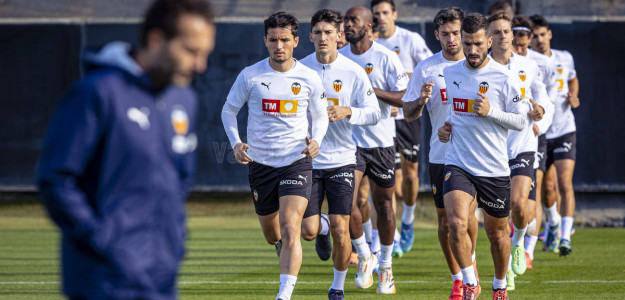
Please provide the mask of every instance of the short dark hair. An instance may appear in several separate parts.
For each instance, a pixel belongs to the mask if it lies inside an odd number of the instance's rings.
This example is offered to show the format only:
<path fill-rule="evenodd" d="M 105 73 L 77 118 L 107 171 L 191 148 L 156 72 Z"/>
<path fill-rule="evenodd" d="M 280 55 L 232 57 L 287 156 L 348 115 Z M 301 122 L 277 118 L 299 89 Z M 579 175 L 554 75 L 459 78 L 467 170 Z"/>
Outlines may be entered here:
<path fill-rule="evenodd" d="M 510 18 L 511 20 L 514 16 L 514 10 L 511 4 L 507 1 L 496 1 L 490 5 L 487 11 L 487 16 L 489 16 L 499 12 L 503 12 L 507 14 Z"/>
<path fill-rule="evenodd" d="M 374 16 L 372 19 L 372 28 L 371 28 L 373 33 L 379 32 L 379 20 L 378 18 Z"/>
<path fill-rule="evenodd" d="M 464 18 L 460 29 L 464 32 L 471 34 L 475 33 L 482 29 L 484 30 L 487 37 L 491 35 L 488 26 L 488 21 L 485 16 L 479 13 L 471 13 Z"/>
<path fill-rule="evenodd" d="M 547 20 L 541 15 L 535 14 L 530 17 L 531 21 L 533 22 L 534 26 L 533 28 L 540 27 L 545 27 L 550 30 L 550 26 Z"/>
<path fill-rule="evenodd" d="M 512 18 L 506 13 L 502 11 L 499 11 L 489 16 L 488 19 L 487 18 L 489 24 L 496 21 L 500 20 L 504 20 L 509 22 L 512 26 Z"/>
<path fill-rule="evenodd" d="M 512 19 L 513 33 L 516 35 L 524 36 L 527 35 L 531 35 L 534 25 L 532 21 L 529 16 L 523 15 L 517 15 Z M 530 31 L 526 31 L 525 29 L 526 28 Z M 515 28 L 519 28 L 517 30 L 513 29 Z"/>
<path fill-rule="evenodd" d="M 437 13 L 433 20 L 436 30 L 438 30 L 440 26 L 441 26 L 449 22 L 454 22 L 452 21 L 458 20 L 462 21 L 464 18 L 464 12 L 458 7 L 449 7 L 441 10 Z"/>
<path fill-rule="evenodd" d="M 390 4 L 392 8 L 392 11 L 395 11 L 396 9 L 396 8 L 395 4 L 393 0 L 372 0 L 370 3 L 370 8 L 373 9 L 373 7 L 377 5 L 385 2 Z"/>
<path fill-rule="evenodd" d="M 339 24 L 343 22 L 343 18 L 340 12 L 335 10 L 325 9 L 321 9 L 314 14 L 311 19 L 311 30 L 317 23 L 322 22 L 326 22 L 332 24 L 336 27 L 338 33 L 340 26 Z"/>
<path fill-rule="evenodd" d="M 196 15 L 202 18 L 209 24 L 214 24 L 214 12 L 209 2 L 205 0 L 156 0 L 149 8 L 144 18 L 140 31 L 140 42 L 142 46 L 146 46 L 148 32 L 155 29 L 160 29 L 164 34 L 167 39 L 171 39 L 175 37 L 179 34 L 178 21 L 181 15 L 186 14 Z"/>
<path fill-rule="evenodd" d="M 268 17 L 264 22 L 265 32 L 266 36 L 268 32 L 268 29 L 273 28 L 279 28 L 277 27 L 283 28 L 290 27 L 291 32 L 296 38 L 299 25 L 297 18 L 291 14 L 284 11 L 280 11 Z"/>

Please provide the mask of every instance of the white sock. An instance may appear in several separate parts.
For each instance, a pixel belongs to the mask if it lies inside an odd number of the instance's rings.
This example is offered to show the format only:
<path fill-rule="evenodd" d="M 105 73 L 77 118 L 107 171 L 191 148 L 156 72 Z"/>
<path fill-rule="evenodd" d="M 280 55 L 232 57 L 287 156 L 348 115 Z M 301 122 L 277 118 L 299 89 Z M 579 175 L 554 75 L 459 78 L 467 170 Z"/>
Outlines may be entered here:
<path fill-rule="evenodd" d="M 523 246 L 524 238 L 525 234 L 527 230 L 527 227 L 519 229 L 514 225 L 513 224 L 514 230 L 514 234 L 513 234 L 511 243 L 516 246 L 519 247 L 519 246 Z"/>
<path fill-rule="evenodd" d="M 320 230 L 319 234 L 323 235 L 327 235 L 329 232 L 329 225 L 325 218 L 322 218 L 320 217 L 321 230 Z"/>
<path fill-rule="evenodd" d="M 387 268 L 392 266 L 392 255 L 393 245 L 381 245 L 381 253 L 380 257 L 379 266 L 381 268 Z"/>
<path fill-rule="evenodd" d="M 477 286 L 477 279 L 476 279 L 473 266 L 471 264 L 471 266 L 461 269 L 461 271 L 463 278 L 463 283 L 469 285 L 473 286 Z"/>
<path fill-rule="evenodd" d="M 570 240 L 571 233 L 573 225 L 573 217 L 562 217 L 562 239 Z"/>
<path fill-rule="evenodd" d="M 373 229 L 372 232 L 371 251 L 375 253 L 381 252 L 380 251 L 380 239 L 379 234 L 377 229 Z"/>
<path fill-rule="evenodd" d="M 463 279 L 462 273 L 460 272 L 456 274 L 451 274 L 452 280 L 452 281 L 461 280 Z"/>
<path fill-rule="evenodd" d="M 507 279 L 505 276 L 504 279 L 497 279 L 495 275 L 494 277 L 493 282 L 493 290 L 500 289 L 506 289 L 507 287 Z"/>
<path fill-rule="evenodd" d="M 560 223 L 560 217 L 557 211 L 557 203 L 554 203 L 551 207 L 547 208 L 547 215 L 549 222 L 551 225 L 555 225 Z"/>
<path fill-rule="evenodd" d="M 402 215 L 402 223 L 408 225 L 413 224 L 414 222 L 414 214 L 416 207 L 416 203 L 411 206 L 409 206 L 404 203 L 403 202 L 403 207 L 404 209 Z"/>
<path fill-rule="evenodd" d="M 527 226 L 526 237 L 529 237 L 534 236 L 537 229 L 536 228 L 536 219 L 534 218 Z"/>
<path fill-rule="evenodd" d="M 363 234 L 362 236 L 356 239 L 352 239 L 352 243 L 356 249 L 356 251 L 359 257 L 370 258 L 371 254 L 371 252 Z"/>
<path fill-rule="evenodd" d="M 367 243 L 371 244 L 372 240 L 372 224 L 371 219 L 370 219 L 363 223 L 362 222 L 362 227 Z"/>
<path fill-rule="evenodd" d="M 530 257 L 533 261 L 534 257 L 534 252 L 535 246 L 537 242 L 538 238 L 537 236 L 526 237 L 525 251 L 527 254 L 528 252 Z"/>
<path fill-rule="evenodd" d="M 347 269 L 343 271 L 338 271 L 335 267 L 334 270 L 334 280 L 330 289 L 339 290 L 344 290 L 344 284 L 347 273 Z"/>
<path fill-rule="evenodd" d="M 472 263 L 475 262 L 476 257 L 476 253 L 474 251 L 471 256 L 472 260 Z"/>
<path fill-rule="evenodd" d="M 279 292 L 276 298 L 277 299 L 290 300 L 297 278 L 298 277 L 287 274 L 280 274 L 280 283 Z"/>
<path fill-rule="evenodd" d="M 395 229 L 394 238 L 394 242 L 397 243 L 401 242 L 400 241 L 401 236 L 400 235 L 399 231 L 396 227 Z"/>

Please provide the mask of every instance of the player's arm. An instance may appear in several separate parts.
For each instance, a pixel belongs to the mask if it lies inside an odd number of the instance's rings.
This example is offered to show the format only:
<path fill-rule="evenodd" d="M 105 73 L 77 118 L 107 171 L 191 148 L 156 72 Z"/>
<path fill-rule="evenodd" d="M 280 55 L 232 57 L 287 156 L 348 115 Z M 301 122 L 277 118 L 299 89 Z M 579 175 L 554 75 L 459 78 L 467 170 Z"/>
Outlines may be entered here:
<path fill-rule="evenodd" d="M 237 119 L 238 112 L 249 99 L 249 91 L 247 87 L 247 83 L 243 71 L 238 76 L 229 93 L 226 102 L 223 106 L 221 116 L 223 125 L 231 145 L 234 151 L 235 159 L 242 164 L 247 164 L 253 160 L 246 152 L 250 147 L 246 143 L 242 143 L 239 134 Z"/>
<path fill-rule="evenodd" d="M 42 154 L 39 163 L 37 178 L 37 183 L 42 202 L 52 220 L 58 225 L 64 236 L 68 237 L 76 246 L 89 250 L 98 255 L 106 257 L 109 252 L 106 239 L 106 234 L 102 232 L 103 225 L 97 216 L 85 192 L 81 188 L 78 182 L 80 177 L 84 174 L 89 162 L 97 151 L 105 125 L 106 106 L 102 105 L 94 87 L 90 83 L 82 82 L 73 86 L 66 96 L 60 101 L 57 109 L 50 123 L 44 140 Z"/>
<path fill-rule="evenodd" d="M 405 92 L 405 90 L 397 91 L 385 91 L 381 89 L 377 88 L 373 88 L 376 95 L 378 99 L 390 105 L 397 107 L 403 107 L 404 103 L 402 99 L 403 96 Z"/>
<path fill-rule="evenodd" d="M 350 109 L 351 115 L 348 122 L 353 125 L 376 125 L 381 117 L 381 111 L 373 89 L 369 80 L 365 72 L 359 69 L 363 73 L 358 75 L 355 86 L 352 92 L 352 101 Z"/>
<path fill-rule="evenodd" d="M 504 110 L 501 110 L 490 105 L 488 97 L 482 93 L 477 93 L 478 98 L 474 101 L 473 108 L 474 110 L 479 116 L 484 117 L 493 121 L 508 129 L 520 131 L 526 126 L 526 119 L 527 110 L 524 101 L 518 91 L 520 91 L 520 87 L 512 77 L 504 84 L 502 97 L 503 97 L 505 104 Z"/>
<path fill-rule="evenodd" d="M 308 111 L 310 112 L 311 120 L 311 138 L 306 137 L 306 141 L 307 147 L 300 153 L 304 154 L 310 158 L 315 158 L 319 153 L 319 149 L 328 127 L 329 123 L 329 117 L 327 111 L 327 103 L 326 94 L 321 81 L 316 75 L 311 81 L 313 86 L 309 101 Z"/>
<path fill-rule="evenodd" d="M 580 106 L 580 102 L 578 97 L 579 89 L 579 82 L 577 76 L 574 77 L 574 78 L 568 81 L 569 93 L 568 91 L 567 98 L 567 103 L 574 109 Z"/>
<path fill-rule="evenodd" d="M 413 72 L 414 76 L 410 77 L 406 91 L 406 92 L 403 98 L 404 103 L 403 110 L 406 121 L 410 122 L 421 116 L 423 108 L 431 97 L 432 95 L 433 82 L 425 82 L 424 79 L 422 66 L 419 63 Z"/>
<path fill-rule="evenodd" d="M 392 55 L 387 57 L 387 59 L 384 64 L 386 69 L 386 84 L 388 88 L 388 91 L 376 88 L 373 88 L 378 99 L 390 105 L 397 107 L 403 107 L 404 103 L 402 99 L 408 85 L 408 77 L 397 55 Z"/>
<path fill-rule="evenodd" d="M 533 98 L 532 105 L 532 109 L 529 113 L 534 122 L 534 132 L 536 136 L 545 133 L 551 124 L 553 117 L 553 113 L 554 109 L 553 104 L 549 95 L 547 91 L 547 88 L 539 76 L 535 78 L 531 85 L 531 90 Z M 540 117 L 538 120 L 537 117 L 541 108 L 543 113 L 540 113 Z"/>

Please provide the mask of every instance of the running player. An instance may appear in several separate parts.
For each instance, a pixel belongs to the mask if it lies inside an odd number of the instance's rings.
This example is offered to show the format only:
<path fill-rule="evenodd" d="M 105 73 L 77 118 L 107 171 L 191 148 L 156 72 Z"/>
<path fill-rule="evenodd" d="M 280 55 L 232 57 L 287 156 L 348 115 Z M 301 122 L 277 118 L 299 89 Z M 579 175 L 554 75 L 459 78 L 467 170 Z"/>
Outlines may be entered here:
<path fill-rule="evenodd" d="M 561 209 L 562 218 L 560 223 L 556 208 L 555 199 L 555 193 L 547 193 L 544 202 L 547 209 L 550 229 L 548 233 L 547 243 L 551 250 L 559 248 L 560 256 L 568 256 L 572 251 L 570 238 L 572 229 L 575 204 L 575 198 L 572 180 L 575 166 L 576 150 L 576 128 L 574 115 L 572 109 L 579 107 L 580 103 L 578 96 L 579 84 L 571 54 L 567 51 L 551 49 L 550 44 L 552 33 L 546 19 L 538 14 L 531 17 L 534 23 L 532 43 L 532 48 L 550 58 L 556 66 L 556 81 L 558 85 L 558 92 L 556 100 L 553 121 L 546 134 L 547 141 L 546 166 L 548 175 L 554 168 L 557 175 L 557 188 L 562 200 Z M 544 189 L 556 191 L 556 182 L 552 176 L 545 176 Z M 558 244 L 557 232 L 561 224 L 562 236 Z"/>
<path fill-rule="evenodd" d="M 419 119 L 408 123 L 404 118 L 403 110 L 399 109 L 398 114 L 395 118 L 397 155 L 399 155 L 401 169 L 396 169 L 396 175 L 401 184 L 400 193 L 395 194 L 403 199 L 403 209 L 400 236 L 395 237 L 393 256 L 400 257 L 406 252 L 410 251 L 414 242 L 414 217 L 419 186 L 418 170 L 421 123 Z M 379 21 L 379 29 L 380 35 L 377 42 L 398 54 L 404 69 L 408 72 L 412 72 L 418 63 L 433 55 L 424 40 L 419 34 L 400 27 L 395 24 L 398 14 L 393 0 L 374 0 L 369 4 L 374 15 Z"/>
<path fill-rule="evenodd" d="M 465 59 L 461 46 L 461 25 L 464 15 L 461 9 L 457 7 L 451 7 L 439 11 L 434 19 L 435 35 L 440 42 L 443 50 L 426 59 L 418 64 L 410 80 L 406 93 L 402 99 L 406 102 L 403 108 L 406 120 L 410 122 L 421 115 L 424 104 L 427 103 L 432 128 L 442 127 L 448 115 L 450 102 L 447 97 L 443 69 Z M 440 244 L 452 277 L 452 290 L 450 294 L 450 299 L 462 299 L 462 274 L 449 245 L 449 226 L 443 200 L 443 190 L 445 155 L 448 144 L 440 142 L 436 134 L 432 134 L 430 141 L 429 166 L 433 194 L 438 217 L 438 236 Z M 472 245 L 471 249 L 473 265 L 475 266 L 475 250 L 478 227 L 478 222 L 474 214 L 469 214 L 468 230 Z M 478 202 L 474 201 L 470 211 L 475 211 Z"/>
<path fill-rule="evenodd" d="M 521 131 L 509 130 L 507 143 L 511 183 L 511 204 L 512 218 L 514 230 L 511 243 L 511 254 L 507 272 L 508 290 L 514 290 L 514 274 L 521 275 L 527 270 L 524 241 L 528 225 L 534 218 L 534 211 L 527 211 L 527 204 L 534 177 L 534 160 L 537 147 L 537 140 L 534 133 L 532 120 L 539 121 L 544 113 L 544 106 L 550 105 L 550 100 L 545 85 L 542 80 L 542 74 L 535 62 L 530 59 L 512 52 L 513 31 L 510 17 L 505 12 L 498 12 L 488 17 L 490 31 L 493 36 L 493 40 L 491 58 L 510 70 L 513 77 L 520 79 L 521 98 L 530 100 L 525 102 L 528 106 L 527 126 Z"/>
<path fill-rule="evenodd" d="M 237 161 L 242 164 L 249 164 L 249 177 L 253 201 L 266 242 L 276 246 L 280 264 L 280 287 L 277 299 L 290 300 L 302 261 L 302 252 L 300 236 L 302 218 L 310 197 L 312 185 L 312 159 L 318 155 L 319 147 L 328 127 L 327 104 L 322 83 L 316 72 L 293 59 L 292 54 L 298 43 L 297 31 L 299 23 L 295 17 L 285 12 L 277 12 L 264 21 L 265 29 L 264 41 L 270 57 L 244 69 L 238 76 L 228 95 L 222 111 L 222 120 Z M 236 115 L 246 102 L 249 110 L 248 123 L 248 143 L 243 143 L 239 136 Z M 312 115 L 312 138 L 307 137 L 309 125 L 307 111 Z"/>
<path fill-rule="evenodd" d="M 340 12 L 325 9 L 315 12 L 312 18 L 310 38 L 315 47 L 315 51 L 300 62 L 316 71 L 321 78 L 326 91 L 327 91 L 329 126 L 318 156 L 313 160 L 313 183 L 311 197 L 302 222 L 302 235 L 307 241 L 316 238 L 316 247 L 321 259 L 327 260 L 333 251 L 334 279 L 329 291 L 329 299 L 344 299 L 344 287 L 351 247 L 349 236 L 349 221 L 354 191 L 354 171 L 356 164 L 356 145 L 352 139 L 352 125 L 375 125 L 380 119 L 380 110 L 370 82 L 364 69 L 344 56 L 338 53 L 336 43 L 340 38 L 339 23 L 343 21 Z M 325 193 L 327 197 L 329 210 L 329 220 L 325 213 L 320 220 L 320 211 Z M 332 235 L 333 249 L 328 236 L 330 231 Z"/>
<path fill-rule="evenodd" d="M 471 259 L 471 242 L 467 229 L 471 204 L 476 198 L 484 213 L 484 225 L 491 244 L 491 251 L 495 268 L 495 274 L 493 282 L 493 299 L 507 299 L 506 280 L 507 263 L 510 253 L 509 229 L 507 223 L 510 207 L 510 184 L 507 149 L 506 145 L 508 130 L 522 130 L 526 127 L 527 101 L 521 98 L 518 80 L 511 76 L 511 72 L 488 56 L 488 49 L 492 44 L 487 18 L 480 14 L 474 13 L 465 17 L 461 25 L 463 50 L 466 58 L 465 62 L 452 65 L 444 69 L 447 97 L 453 102 L 446 122 L 438 131 L 440 142 L 450 142 L 446 151 L 444 189 L 444 201 L 450 227 L 450 245 L 463 276 L 463 299 L 475 299 L 477 295 L 477 281 Z"/>
<path fill-rule="evenodd" d="M 373 15 L 370 10 L 361 6 L 354 6 L 347 11 L 345 17 L 345 28 L 346 38 L 350 44 L 339 52 L 364 67 L 372 84 L 381 109 L 381 118 L 378 124 L 374 126 L 358 126 L 353 128 L 353 137 L 357 146 L 357 166 L 355 172 L 356 189 L 363 174 L 369 175 L 374 206 L 377 213 L 377 222 L 381 244 L 381 253 L 378 271 L 379 279 L 377 293 L 392 294 L 396 292 L 392 272 L 392 260 L 393 236 L 395 228 L 395 215 L 392 209 L 392 198 L 394 187 L 394 146 L 392 136 L 394 129 L 394 121 L 390 115 L 390 106 L 403 106 L 402 97 L 408 81 L 407 76 L 398 58 L 391 51 L 367 38 L 367 31 L 371 28 Z M 371 258 L 371 254 L 364 237 L 360 215 L 352 209 L 352 218 L 350 218 L 350 234 L 359 256 L 359 265 L 356 280 L 356 287 L 367 288 L 372 284 L 372 279 L 368 273 L 374 266 L 375 257 Z"/>

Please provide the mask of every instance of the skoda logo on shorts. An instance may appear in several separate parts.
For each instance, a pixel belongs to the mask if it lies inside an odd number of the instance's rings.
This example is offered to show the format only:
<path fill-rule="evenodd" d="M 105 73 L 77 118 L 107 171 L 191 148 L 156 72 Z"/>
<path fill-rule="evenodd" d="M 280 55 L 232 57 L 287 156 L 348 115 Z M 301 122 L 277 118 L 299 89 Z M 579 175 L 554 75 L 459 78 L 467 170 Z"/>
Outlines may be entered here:
<path fill-rule="evenodd" d="M 446 181 L 450 178 L 451 174 L 451 171 L 448 171 L 445 176 L 445 181 Z"/>
<path fill-rule="evenodd" d="M 257 190 L 253 190 L 253 200 L 256 201 L 258 200 L 258 194 Z"/>

